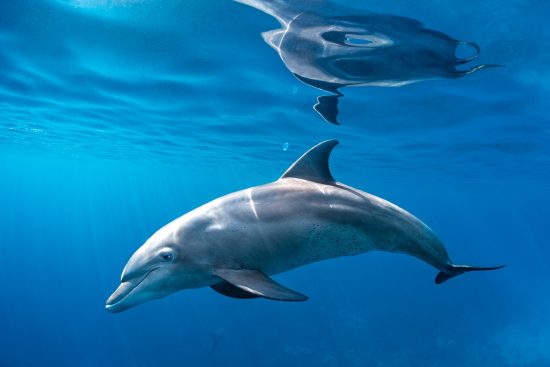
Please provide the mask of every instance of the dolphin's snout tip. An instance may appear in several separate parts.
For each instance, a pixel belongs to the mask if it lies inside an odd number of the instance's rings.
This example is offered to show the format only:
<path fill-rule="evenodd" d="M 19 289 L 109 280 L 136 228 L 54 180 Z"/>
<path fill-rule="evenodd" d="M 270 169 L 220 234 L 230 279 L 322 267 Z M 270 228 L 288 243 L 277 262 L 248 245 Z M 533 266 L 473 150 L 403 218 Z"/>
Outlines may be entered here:
<path fill-rule="evenodd" d="M 115 300 L 112 294 L 106 301 L 105 304 L 105 310 L 111 313 L 115 313 L 119 312 L 117 309 Z"/>
<path fill-rule="evenodd" d="M 125 305 L 121 302 L 113 302 L 112 300 L 112 296 L 106 301 L 105 306 L 105 310 L 110 313 L 118 313 L 125 310 L 125 309 L 130 308 L 126 305 Z"/>
<path fill-rule="evenodd" d="M 113 307 L 112 305 L 108 304 L 106 304 L 105 307 L 106 311 L 110 312 L 111 313 L 116 313 L 116 312 Z"/>
<path fill-rule="evenodd" d="M 111 294 L 105 302 L 105 306 L 108 307 L 115 303 L 114 297 L 114 293 L 112 294 Z"/>
<path fill-rule="evenodd" d="M 112 313 L 116 313 L 121 311 L 124 309 L 122 301 L 128 296 L 132 289 L 131 285 L 128 283 L 122 283 L 108 298 L 105 303 L 105 308 L 108 312 Z"/>
<path fill-rule="evenodd" d="M 105 308 L 105 310 L 109 312 L 110 313 L 118 313 L 124 310 L 126 308 L 119 307 L 118 308 L 116 304 L 112 304 L 106 303 Z"/>

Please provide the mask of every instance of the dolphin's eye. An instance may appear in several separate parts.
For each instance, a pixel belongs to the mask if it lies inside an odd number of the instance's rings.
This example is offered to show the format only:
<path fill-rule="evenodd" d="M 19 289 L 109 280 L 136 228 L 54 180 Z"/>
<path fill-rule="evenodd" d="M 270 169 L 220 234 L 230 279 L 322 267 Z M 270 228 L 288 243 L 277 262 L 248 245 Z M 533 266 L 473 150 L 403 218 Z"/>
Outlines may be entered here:
<path fill-rule="evenodd" d="M 174 255 L 171 249 L 165 249 L 160 252 L 160 258 L 164 261 L 171 261 L 174 259 Z"/>
<path fill-rule="evenodd" d="M 173 255 L 171 254 L 163 254 L 162 256 L 164 260 L 169 261 L 171 261 L 173 259 Z"/>

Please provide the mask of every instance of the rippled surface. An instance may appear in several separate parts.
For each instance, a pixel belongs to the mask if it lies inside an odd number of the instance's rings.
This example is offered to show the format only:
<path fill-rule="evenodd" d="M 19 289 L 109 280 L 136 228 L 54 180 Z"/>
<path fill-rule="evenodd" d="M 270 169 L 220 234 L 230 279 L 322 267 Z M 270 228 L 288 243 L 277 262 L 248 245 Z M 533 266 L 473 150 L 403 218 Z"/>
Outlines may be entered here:
<path fill-rule="evenodd" d="M 548 27 L 532 28 L 531 24 L 543 24 L 542 12 L 530 12 L 527 2 L 515 1 L 478 5 L 448 2 L 436 5 L 423 1 L 412 6 L 403 1 L 390 5 L 376 1 L 363 4 L 371 10 L 412 17 L 461 39 L 475 39 L 485 51 L 478 62 L 498 62 L 507 66 L 459 80 L 432 81 L 390 90 L 381 88 L 349 89 L 339 115 L 347 124 L 337 128 L 326 126 L 309 108 L 317 92 L 295 80 L 258 35 L 277 24 L 272 18 L 240 4 L 228 1 L 99 1 L 20 0 L 0 3 L 0 137 L 2 144 L 39 147 L 67 154 L 170 161 L 188 164 L 218 163 L 220 159 L 273 161 L 270 152 L 278 152 L 286 141 L 295 153 L 323 138 L 339 138 L 348 158 L 353 153 L 367 160 L 366 164 L 405 170 L 445 171 L 462 175 L 499 174 L 547 174 L 550 161 L 548 138 L 548 73 L 545 66 L 549 58 Z"/>

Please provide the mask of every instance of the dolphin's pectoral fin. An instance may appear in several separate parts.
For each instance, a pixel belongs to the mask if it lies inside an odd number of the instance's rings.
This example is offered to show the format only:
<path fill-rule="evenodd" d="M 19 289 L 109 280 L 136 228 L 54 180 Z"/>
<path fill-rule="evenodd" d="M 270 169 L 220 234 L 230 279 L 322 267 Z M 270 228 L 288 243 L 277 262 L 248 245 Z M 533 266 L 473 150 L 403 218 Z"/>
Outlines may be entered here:
<path fill-rule="evenodd" d="M 246 299 L 257 298 L 261 296 L 259 296 L 244 290 L 226 281 L 221 282 L 213 285 L 210 287 L 217 292 L 221 294 L 229 297 L 241 299 Z"/>
<path fill-rule="evenodd" d="M 308 297 L 300 293 L 287 288 L 279 284 L 261 272 L 260 271 L 245 269 L 236 270 L 230 269 L 217 269 L 214 274 L 239 289 L 252 295 L 269 299 L 283 301 L 304 301 L 308 299 Z M 218 289 L 214 288 L 215 290 L 219 291 Z M 221 292 L 219 293 L 226 294 Z"/>
<path fill-rule="evenodd" d="M 334 184 L 335 181 L 330 171 L 328 161 L 333 148 L 338 144 L 338 140 L 328 140 L 318 144 L 305 153 L 287 169 L 280 179 L 289 178 L 297 178 L 325 184 Z"/>
<path fill-rule="evenodd" d="M 440 284 L 450 279 L 462 274 L 466 272 L 479 271 L 487 271 L 500 269 L 506 266 L 504 265 L 497 266 L 491 267 L 482 267 L 462 265 L 452 265 L 447 272 L 439 272 L 435 279 L 435 284 Z"/>
<path fill-rule="evenodd" d="M 336 125 L 340 125 L 337 119 L 339 111 L 338 108 L 338 103 L 340 95 L 326 95 L 317 97 L 317 103 L 312 108 L 318 113 L 328 122 Z"/>

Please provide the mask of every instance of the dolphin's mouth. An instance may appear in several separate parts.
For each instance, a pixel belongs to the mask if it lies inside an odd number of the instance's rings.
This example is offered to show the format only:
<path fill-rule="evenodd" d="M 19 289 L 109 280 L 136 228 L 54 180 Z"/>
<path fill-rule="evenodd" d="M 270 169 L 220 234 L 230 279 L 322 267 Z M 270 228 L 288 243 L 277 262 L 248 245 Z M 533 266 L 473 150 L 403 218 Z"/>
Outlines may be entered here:
<path fill-rule="evenodd" d="M 121 283 L 119 286 L 106 301 L 106 310 L 112 313 L 117 313 L 125 310 L 133 306 L 133 304 L 129 304 L 124 302 L 130 295 L 147 277 L 151 273 L 159 267 L 157 267 L 152 269 L 143 275 L 137 278 L 132 279 Z"/>

